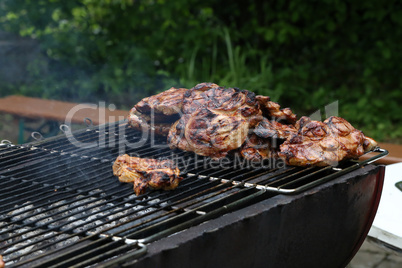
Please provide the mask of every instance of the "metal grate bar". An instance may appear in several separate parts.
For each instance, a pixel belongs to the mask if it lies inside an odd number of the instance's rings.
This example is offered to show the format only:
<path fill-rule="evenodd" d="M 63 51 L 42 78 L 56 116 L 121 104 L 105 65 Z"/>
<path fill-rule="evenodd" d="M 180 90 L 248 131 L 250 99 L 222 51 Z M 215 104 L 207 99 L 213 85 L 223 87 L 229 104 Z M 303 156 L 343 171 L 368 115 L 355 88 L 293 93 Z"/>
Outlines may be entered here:
<path fill-rule="evenodd" d="M 96 264 L 107 259 L 121 254 L 127 252 L 131 251 L 135 245 L 126 244 L 123 240 L 119 240 L 115 241 L 109 238 L 100 238 L 95 245 L 88 245 L 81 251 L 74 250 L 74 254 L 70 253 L 65 255 L 58 255 L 56 259 L 51 260 L 51 263 L 44 262 L 40 265 L 43 267 L 70 267 L 74 265 L 74 267 L 85 267 L 88 265 Z M 99 245 L 99 241 L 104 242 Z"/>
<path fill-rule="evenodd" d="M 27 191 L 20 194 L 11 196 L 2 201 L 10 200 L 14 200 L 14 203 L 6 203 L 0 207 L 1 208 L 6 208 L 18 202 L 19 203 L 26 201 L 30 198 L 38 202 L 37 196 L 40 199 L 42 195 L 48 195 L 46 194 L 54 195 L 58 195 L 57 191 L 66 191 L 70 190 L 83 192 L 85 190 L 94 190 L 94 184 L 90 181 L 76 181 L 70 184 L 68 180 L 63 183 L 63 179 L 67 179 L 71 176 L 77 174 L 77 172 L 69 172 L 71 173 L 66 173 L 61 176 L 55 181 L 56 183 L 51 185 L 52 179 L 55 177 L 51 176 L 49 178 L 43 177 L 36 180 L 30 180 L 34 183 L 34 186 L 41 183 L 43 191 L 37 191 L 36 188 L 38 187 L 31 187 L 31 191 Z M 102 173 L 94 171 L 84 174 L 87 175 L 93 175 L 95 181 L 96 176 L 110 174 L 110 171 L 105 171 Z M 102 176 L 103 178 L 97 182 L 108 181 L 108 176 Z M 84 172 L 85 170 L 81 168 L 80 172 Z M 51 196 L 47 196 L 48 199 Z M 26 188 L 22 190 L 27 190 Z M 111 185 L 111 183 L 107 183 Z"/>
<path fill-rule="evenodd" d="M 130 129 L 123 125 L 119 125 L 116 132 L 116 124 L 114 128 L 108 126 L 102 130 L 98 130 L 97 128 L 87 129 L 83 131 L 77 135 L 72 135 L 66 134 L 65 137 L 59 138 L 55 140 L 50 138 L 50 141 L 44 142 L 37 144 L 34 143 L 33 145 L 43 148 L 66 152 L 70 152 L 79 153 L 83 152 L 87 153 L 92 149 L 97 147 L 101 144 L 110 147 L 114 147 L 114 146 L 108 146 L 110 141 L 115 145 L 117 137 L 122 134 L 126 138 L 137 140 L 141 138 L 142 134 L 137 131 Z M 80 146 L 71 146 L 71 144 L 76 145 L 78 141 L 81 144 L 92 144 L 96 143 L 96 145 L 89 148 L 80 149 Z"/>
<path fill-rule="evenodd" d="M 0 217 L 0 251 L 4 256 L 7 266 L 20 265 L 27 267 L 106 266 L 117 266 L 123 262 L 129 262 L 145 253 L 147 249 L 146 245 L 174 233 L 269 197 L 283 193 L 294 193 L 346 173 L 360 165 L 368 163 L 356 164 L 350 161 L 338 169 L 328 168 L 302 168 L 270 166 L 249 167 L 245 166 L 215 167 L 209 158 L 197 156 L 192 153 L 173 151 L 168 148 L 164 139 L 145 140 L 138 131 L 126 128 L 124 123 L 119 123 L 78 131 L 72 135 L 77 142 L 72 142 L 67 135 L 49 139 L 21 146 L 6 145 L 0 147 L 0 153 L 2 164 L 0 168 L 0 186 L 7 191 L 0 193 L 2 215 Z M 183 180 L 175 191 L 151 191 L 145 195 L 135 196 L 131 185 L 118 182 L 112 173 L 112 163 L 122 150 L 129 155 L 154 158 L 173 158 L 182 172 Z M 83 144 L 93 143 L 92 147 L 79 147 Z M 140 141 L 135 147 L 130 144 Z"/>
<path fill-rule="evenodd" d="M 316 170 L 310 169 L 310 171 L 312 171 L 305 175 L 296 177 L 289 181 L 283 183 L 276 187 L 279 188 L 285 188 L 289 186 L 294 185 L 307 179 L 317 175 L 324 175 L 324 177 L 326 173 L 334 169 L 332 168 L 334 167 L 329 166 Z M 301 172 L 299 173 L 303 174 L 305 173 Z M 292 177 L 294 177 L 293 175 Z"/>
<path fill-rule="evenodd" d="M 45 253 L 34 257 L 28 260 L 17 263 L 20 265 L 31 267 L 70 267 L 74 264 L 74 267 L 82 267 L 83 263 L 90 265 L 110 258 L 110 252 L 126 251 L 135 249 L 135 245 L 126 244 L 124 240 L 116 241 L 107 237 L 100 238 L 95 236 L 87 236 L 89 237 L 83 238 L 76 243 L 67 245 L 62 249 L 48 251 Z M 91 262 L 89 262 L 89 258 L 93 258 Z M 137 249 L 142 249 L 138 245 Z"/>
<path fill-rule="evenodd" d="M 318 170 L 309 174 L 285 183 L 285 184 L 276 185 L 275 187 L 271 186 L 264 186 L 266 190 L 273 192 L 284 194 L 296 194 L 311 188 L 348 173 L 369 163 L 371 163 L 388 155 L 388 151 L 380 148 L 376 148 L 373 152 L 379 153 L 378 154 L 366 160 L 360 162 L 358 161 L 349 161 L 344 163 L 343 162 L 344 166 L 338 167 L 325 167 Z M 324 174 L 327 172 L 327 175 Z"/>
<path fill-rule="evenodd" d="M 171 197 L 165 198 L 160 201 L 156 203 L 154 203 L 154 206 L 160 206 L 162 210 L 163 209 L 177 205 L 185 200 L 190 200 L 194 198 L 195 196 L 205 194 L 205 191 L 211 191 L 215 189 L 216 188 L 210 185 L 205 185 L 204 181 L 201 185 L 199 178 L 194 178 L 197 179 L 193 182 L 199 185 L 198 186 L 192 186 L 189 190 L 180 192 L 181 193 L 176 194 Z M 153 214 L 153 212 L 149 212 L 151 213 L 146 213 L 137 219 L 142 218 L 146 216 Z M 165 202 L 169 202 L 169 207 L 164 206 L 166 207 L 161 206 Z M 167 215 L 162 215 L 151 219 L 154 220 L 160 218 Z M 212 182 L 208 182 L 205 184 L 209 184 L 216 185 L 216 183 Z M 180 195 L 185 197 L 183 199 L 179 199 Z M 144 225 L 144 224 L 143 220 L 140 224 L 140 225 Z M 112 229 L 107 229 L 107 232 L 108 231 L 116 228 L 110 228 Z M 203 192 L 202 188 L 207 188 Z M 169 211 L 168 214 L 172 213 L 172 211 Z M 118 235 L 115 232 L 114 235 Z M 174 200 L 178 200 L 179 201 L 174 201 Z M 222 187 L 222 185 L 219 186 Z M 188 194 L 191 193 L 191 195 Z"/>
<path fill-rule="evenodd" d="M 3 216 L 2 220 L 10 222 L 1 226 L 4 228 L 14 224 L 12 218 L 18 217 L 18 222 L 27 222 L 27 220 L 36 216 L 41 215 L 53 210 L 67 206 L 69 210 L 73 210 L 82 206 L 90 204 L 94 201 L 84 201 L 91 197 L 99 197 L 99 193 L 90 193 L 90 194 L 76 198 L 70 202 L 62 203 L 58 205 L 35 212 L 35 209 L 29 210 L 25 210 L 23 206 L 19 208 L 21 211 L 13 214 L 6 217 Z M 125 194 L 107 201 L 104 201 L 96 205 L 103 205 L 107 203 L 116 199 L 127 198 L 133 194 L 131 194 L 126 192 L 122 187 L 116 186 L 117 191 L 113 192 L 112 194 L 126 193 Z M 68 195 L 64 195 L 59 197 L 57 201 L 66 200 L 77 196 L 77 192 L 73 192 Z M 47 218 L 48 216 L 37 217 L 36 221 L 27 223 L 23 225 L 21 225 L 22 227 L 31 225 L 41 221 Z M 60 209 L 57 213 L 51 214 L 50 217 L 65 213 L 67 211 Z M 89 209 L 96 207 L 97 206 L 88 206 Z M 6 230 L 0 233 L 0 235 L 6 232 Z M 48 225 L 53 222 L 47 222 Z M 58 220 L 63 219 L 61 216 Z M 12 211 L 16 209 L 8 209 Z M 72 204 L 77 203 L 77 206 Z M 24 214 L 28 214 L 25 217 Z"/>
<path fill-rule="evenodd" d="M 171 207 L 177 206 L 177 210 L 176 208 L 175 211 L 170 211 L 167 213 L 151 219 L 149 221 L 165 217 L 169 214 L 176 211 L 187 211 L 186 207 L 194 206 L 196 204 L 201 203 L 208 199 L 210 199 L 232 189 L 233 187 L 229 181 L 224 183 L 219 183 L 214 186 L 206 188 L 204 191 L 198 190 L 192 195 L 185 198 L 186 199 L 179 200 L 175 203 L 171 203 Z M 127 228 L 112 234 L 118 236 L 127 231 Z M 141 225 L 142 227 L 146 225 L 146 223 L 142 222 L 136 226 L 130 226 L 129 229 L 133 229 L 134 227 L 138 227 Z M 188 201 L 189 203 L 179 206 L 179 203 L 184 203 L 182 202 Z M 202 215 L 206 213 L 198 213 L 201 211 L 196 209 L 197 213 Z M 196 199 L 198 195 L 203 197 L 200 199 Z M 133 233 L 129 236 L 132 240 Z M 224 187 L 223 191 L 218 189 Z M 144 233 L 144 228 L 140 230 Z M 149 228 L 155 228 L 153 227 L 146 227 Z M 235 177 L 232 179 L 236 179 Z M 211 183 L 214 181 L 210 181 Z M 126 236 L 126 234 L 123 235 Z M 231 195 L 227 196 L 228 197 Z"/>
<path fill-rule="evenodd" d="M 4 152 L 2 150 L 2 165 L 0 169 L 4 170 L 6 167 L 9 169 L 16 166 L 20 165 L 20 162 L 23 161 L 27 162 L 28 161 L 37 160 L 36 157 L 42 156 L 46 156 L 46 152 L 35 152 L 31 150 L 27 149 L 23 150 L 18 150 L 21 148 L 10 147 L 10 151 Z"/>

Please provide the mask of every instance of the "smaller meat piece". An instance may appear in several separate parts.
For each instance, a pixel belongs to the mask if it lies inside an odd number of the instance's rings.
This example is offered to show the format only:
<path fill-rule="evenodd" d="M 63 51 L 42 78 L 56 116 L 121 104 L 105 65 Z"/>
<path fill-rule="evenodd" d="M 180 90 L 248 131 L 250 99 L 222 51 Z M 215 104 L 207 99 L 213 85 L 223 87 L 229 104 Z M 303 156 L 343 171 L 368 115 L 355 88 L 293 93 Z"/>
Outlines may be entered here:
<path fill-rule="evenodd" d="M 265 118 L 255 127 L 254 132 L 256 135 L 262 138 L 284 139 L 286 139 L 292 135 L 296 134 L 297 130 L 296 129 L 293 125 L 288 125 L 280 123 L 275 120 L 270 120 L 266 118 Z"/>
<path fill-rule="evenodd" d="M 308 166 L 312 165 L 317 166 L 337 165 L 340 161 L 348 159 L 355 159 L 367 152 L 375 148 L 377 144 L 373 139 L 365 137 L 362 132 L 356 129 L 348 122 L 342 118 L 333 116 L 327 119 L 323 122 L 311 120 L 309 117 L 303 117 L 295 124 L 298 130 L 297 134 L 290 137 L 280 146 L 279 156 L 289 165 L 302 166 Z"/>
<path fill-rule="evenodd" d="M 118 157 L 117 158 L 113 165 L 113 174 L 118 177 L 121 182 L 134 183 L 134 190 L 137 195 L 143 194 L 149 186 L 150 188 L 155 189 L 171 190 L 176 188 L 182 179 L 180 176 L 180 171 L 172 160 L 161 160 L 133 157 L 126 154 Z"/>
<path fill-rule="evenodd" d="M 293 124 L 296 122 L 297 118 L 296 114 L 294 114 L 290 108 L 286 108 L 280 109 L 281 108 L 279 104 L 274 102 L 270 100 L 270 97 L 266 96 L 258 95 L 257 94 L 256 99 L 260 105 L 261 109 L 263 112 L 263 116 L 267 117 L 268 118 L 272 117 L 281 120 L 285 121 L 291 124 Z"/>

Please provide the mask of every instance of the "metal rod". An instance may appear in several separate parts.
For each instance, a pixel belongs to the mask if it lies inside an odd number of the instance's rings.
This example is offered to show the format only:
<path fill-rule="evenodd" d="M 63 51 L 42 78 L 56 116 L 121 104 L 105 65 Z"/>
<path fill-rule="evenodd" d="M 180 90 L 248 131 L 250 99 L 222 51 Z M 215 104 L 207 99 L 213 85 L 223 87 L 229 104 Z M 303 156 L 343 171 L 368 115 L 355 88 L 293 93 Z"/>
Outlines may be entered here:
<path fill-rule="evenodd" d="M 250 202 L 265 193 L 265 190 L 260 190 L 255 193 L 218 208 L 210 212 L 203 215 L 199 215 L 195 218 L 177 225 L 170 228 L 154 234 L 143 239 L 139 239 L 139 242 L 146 244 L 152 242 L 161 238 L 169 235 L 181 230 L 185 229 L 202 222 L 206 221 L 235 209 Z M 221 199 L 227 198 L 226 196 Z M 220 201 L 219 199 L 214 202 Z M 189 213 L 191 212 L 186 212 Z"/>
<path fill-rule="evenodd" d="M 339 170 L 335 170 L 336 172 L 320 178 L 311 182 L 306 183 L 301 186 L 296 188 L 288 189 L 272 187 L 265 187 L 266 190 L 269 191 L 285 194 L 296 194 L 311 188 L 315 186 L 320 185 L 324 183 L 340 176 L 348 173 L 370 163 L 372 163 L 388 155 L 388 151 L 380 148 L 376 148 L 371 152 L 378 152 L 379 154 L 368 159 L 360 162 L 356 162 L 356 163 L 346 168 Z"/>
<path fill-rule="evenodd" d="M 150 148 L 150 141 L 137 148 L 125 148 L 127 153 L 138 153 L 142 157 L 182 157 L 190 160 L 182 164 L 185 168 L 184 180 L 174 192 L 153 191 L 148 195 L 127 199 L 134 194 L 111 179 L 111 163 L 119 152 L 110 146 L 109 141 L 118 146 L 124 146 L 124 139 L 118 139 L 122 135 L 129 139 L 137 139 L 141 138 L 137 131 L 126 129 L 123 124 L 108 124 L 101 133 L 94 127 L 74 133 L 80 142 L 96 142 L 104 144 L 107 148 L 96 147 L 87 149 L 76 147 L 65 135 L 20 146 L 6 147 L 0 151 L 6 166 L 0 168 L 0 174 L 8 175 L 1 178 L 0 186 L 8 190 L 0 198 L 9 197 L 18 187 L 24 191 L 13 200 L 9 199 L 3 207 L 7 213 L 17 211 L 2 218 L 4 234 L 10 231 L 12 241 L 2 248 L 9 246 L 17 246 L 5 254 L 6 261 L 15 261 L 22 257 L 50 248 L 75 237 L 79 241 L 51 251 L 50 259 L 45 258 L 46 253 L 30 259 L 53 265 L 74 265 L 78 267 L 95 264 L 117 255 L 122 254 L 105 263 L 104 267 L 123 263 L 146 253 L 146 244 L 246 205 L 257 200 L 268 191 L 287 194 L 296 193 L 345 174 L 361 166 L 371 163 L 387 154 L 385 150 L 377 149 L 380 155 L 339 170 L 328 168 L 314 170 L 314 168 L 306 169 L 241 169 L 235 168 L 215 169 L 211 166 L 206 167 L 205 159 L 186 152 L 173 153 L 169 148 Z M 68 177 L 78 177 L 81 171 L 84 180 L 65 183 Z M 93 192 L 100 187 L 107 189 L 107 197 Z M 29 243 L 19 244 L 22 236 L 34 239 Z M 68 199 L 68 202 L 49 207 L 50 203 Z M 314 177 L 327 172 L 332 173 L 311 182 Z M 15 253 L 24 249 L 24 253 L 8 258 L 8 254 Z M 36 173 L 41 174 L 39 180 L 33 180 L 32 174 Z M 97 218 L 86 220 L 89 215 L 102 215 Z M 100 218 L 102 224 L 95 226 L 91 225 Z M 289 188 L 297 183 L 304 184 L 294 189 Z M 114 205 L 113 211 L 107 207 L 108 202 Z M 28 201 L 36 201 L 32 208 L 32 203 L 22 204 Z M 45 219 L 51 219 L 45 224 L 40 225 Z M 74 221 L 83 221 L 70 227 Z M 19 234 L 11 228 L 17 226 Z M 17 203 L 18 207 L 6 207 Z M 28 264 L 27 260 L 17 264 Z M 59 186 L 58 191 L 54 193 L 54 188 Z M 61 174 L 56 169 L 65 170 Z M 75 210 L 83 206 L 83 211 Z M 40 244 L 46 240 L 48 244 Z M 31 246 L 35 248 L 26 251 Z M 62 162 L 68 160 L 68 164 Z"/>
<path fill-rule="evenodd" d="M 116 258 L 114 258 L 106 263 L 97 265 L 98 268 L 103 268 L 114 267 L 118 266 L 118 265 L 128 261 L 132 261 L 139 258 L 147 253 L 147 246 L 141 243 L 137 243 L 137 244 L 140 248 L 140 249 L 135 251 L 129 252 L 127 252 L 123 255 Z"/>

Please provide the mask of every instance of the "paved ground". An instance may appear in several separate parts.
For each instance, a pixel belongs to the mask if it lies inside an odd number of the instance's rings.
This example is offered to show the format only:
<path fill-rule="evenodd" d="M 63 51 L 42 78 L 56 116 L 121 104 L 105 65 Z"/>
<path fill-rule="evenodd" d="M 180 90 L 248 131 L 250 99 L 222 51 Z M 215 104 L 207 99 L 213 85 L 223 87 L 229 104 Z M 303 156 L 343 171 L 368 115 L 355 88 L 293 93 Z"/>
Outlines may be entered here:
<path fill-rule="evenodd" d="M 366 239 L 359 251 L 351 262 L 346 268 L 402 268 L 402 253 L 398 253 L 394 251 L 384 248 L 374 242 L 370 241 Z"/>

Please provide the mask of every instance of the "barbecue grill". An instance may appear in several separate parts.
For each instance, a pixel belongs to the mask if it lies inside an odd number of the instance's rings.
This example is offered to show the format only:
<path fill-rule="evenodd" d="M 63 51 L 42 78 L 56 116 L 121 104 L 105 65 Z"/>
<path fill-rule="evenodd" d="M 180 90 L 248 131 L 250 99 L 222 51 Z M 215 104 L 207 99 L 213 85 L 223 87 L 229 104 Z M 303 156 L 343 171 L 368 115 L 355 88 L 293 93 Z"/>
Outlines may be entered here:
<path fill-rule="evenodd" d="M 168 148 L 165 141 L 152 136 L 148 139 L 143 133 L 127 128 L 124 121 L 71 132 L 66 124 L 61 127 L 65 134 L 23 145 L 15 145 L 3 142 L 0 147 L 0 250 L 7 267 L 116 267 L 339 267 L 347 265 L 359 248 L 370 228 L 380 199 L 385 167 L 370 164 L 388 153 L 378 148 L 374 156 L 364 161 L 347 161 L 335 167 L 310 168 L 288 167 L 274 161 L 250 166 L 237 159 L 232 159 L 231 164 L 219 165 L 206 157 L 201 157 L 188 152 L 173 151 Z M 177 189 L 170 191 L 149 190 L 145 195 L 136 196 L 130 184 L 120 183 L 111 171 L 114 158 L 123 153 L 139 157 L 176 159 L 184 178 Z"/>

